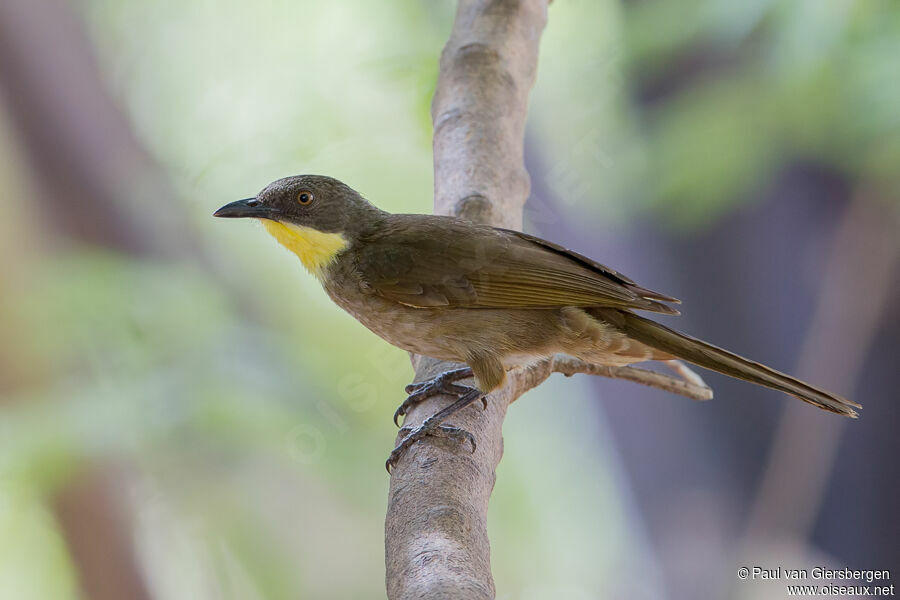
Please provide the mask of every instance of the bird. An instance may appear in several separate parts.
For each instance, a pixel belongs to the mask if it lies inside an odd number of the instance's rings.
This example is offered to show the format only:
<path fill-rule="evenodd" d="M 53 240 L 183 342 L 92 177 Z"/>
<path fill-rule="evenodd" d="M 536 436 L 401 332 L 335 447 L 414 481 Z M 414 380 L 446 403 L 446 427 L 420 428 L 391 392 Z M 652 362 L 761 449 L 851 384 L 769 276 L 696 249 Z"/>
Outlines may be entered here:
<path fill-rule="evenodd" d="M 408 352 L 466 365 L 445 372 L 426 382 L 407 386 L 408 397 L 395 413 L 395 422 L 415 404 L 436 393 L 456 395 L 458 400 L 425 420 L 400 440 L 386 463 L 389 472 L 411 445 L 427 435 L 443 435 L 476 443 L 471 434 L 444 421 L 456 412 L 503 386 L 508 371 L 563 353 L 593 364 L 618 367 L 645 361 L 682 360 L 697 366 L 786 393 L 826 411 L 855 418 L 860 405 L 781 372 L 675 330 L 641 315 L 637 311 L 677 316 L 678 299 L 643 287 L 619 272 L 557 244 L 526 233 L 479 224 L 451 216 L 389 213 L 375 206 L 349 186 L 330 176 L 300 175 L 274 180 L 255 196 L 227 204 L 213 213 L 215 217 L 256 219 L 319 280 L 330 299 L 383 340 Z M 454 382 L 474 376 L 475 387 Z"/>

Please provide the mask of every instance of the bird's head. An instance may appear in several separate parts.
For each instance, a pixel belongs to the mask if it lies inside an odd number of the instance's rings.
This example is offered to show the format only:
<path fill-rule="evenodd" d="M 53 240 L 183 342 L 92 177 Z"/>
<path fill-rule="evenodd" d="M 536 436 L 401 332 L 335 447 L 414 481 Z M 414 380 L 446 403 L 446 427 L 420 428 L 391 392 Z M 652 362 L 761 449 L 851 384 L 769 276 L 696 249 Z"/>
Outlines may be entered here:
<path fill-rule="evenodd" d="M 315 175 L 300 175 L 280 179 L 266 186 L 257 196 L 230 203 L 215 211 L 214 216 L 226 218 L 257 218 L 280 243 L 300 257 L 306 267 L 317 276 L 321 276 L 325 266 L 331 263 L 355 238 L 362 229 L 369 226 L 383 213 L 350 187 L 331 177 Z"/>
<path fill-rule="evenodd" d="M 358 220 L 379 211 L 347 185 L 331 177 L 316 175 L 299 175 L 276 180 L 268 185 L 254 197 L 230 203 L 215 211 L 214 216 L 226 218 L 257 218 L 314 229 L 324 233 L 354 233 L 358 228 Z"/>

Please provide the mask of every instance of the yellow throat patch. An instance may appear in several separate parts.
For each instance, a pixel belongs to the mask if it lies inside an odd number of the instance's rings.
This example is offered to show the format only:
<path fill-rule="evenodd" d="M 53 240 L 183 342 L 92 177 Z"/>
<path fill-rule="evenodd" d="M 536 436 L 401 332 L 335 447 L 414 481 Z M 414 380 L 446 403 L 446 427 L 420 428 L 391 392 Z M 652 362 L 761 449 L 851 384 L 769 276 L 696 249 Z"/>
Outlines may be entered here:
<path fill-rule="evenodd" d="M 262 223 L 268 232 L 282 245 L 300 258 L 306 269 L 318 278 L 322 278 L 323 271 L 349 243 L 340 233 L 324 233 L 308 227 L 274 221 L 267 219 L 261 219 Z"/>

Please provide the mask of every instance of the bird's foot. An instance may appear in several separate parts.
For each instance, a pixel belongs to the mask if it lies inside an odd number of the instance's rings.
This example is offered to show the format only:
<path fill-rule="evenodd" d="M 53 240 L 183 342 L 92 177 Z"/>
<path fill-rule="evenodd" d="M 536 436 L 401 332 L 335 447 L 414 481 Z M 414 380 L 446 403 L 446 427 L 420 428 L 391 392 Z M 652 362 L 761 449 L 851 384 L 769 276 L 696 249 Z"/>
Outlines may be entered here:
<path fill-rule="evenodd" d="M 461 443 L 470 442 L 473 453 L 477 445 L 474 436 L 469 432 L 456 426 L 439 424 L 432 428 L 426 429 L 424 424 L 416 429 L 408 428 L 401 429 L 401 431 L 406 430 L 411 432 L 403 438 L 391 453 L 385 464 L 388 473 L 391 473 L 392 469 L 412 444 L 427 436 L 445 437 Z"/>
<path fill-rule="evenodd" d="M 443 372 L 429 380 L 423 382 L 408 384 L 405 389 L 408 396 L 394 413 L 394 422 L 399 428 L 399 418 L 406 415 L 413 406 L 434 395 L 443 393 L 452 395 L 461 396 L 471 391 L 472 387 L 455 384 L 453 382 L 467 377 L 471 377 L 473 373 L 469 366 Z M 486 408 L 486 399 L 483 400 Z"/>
<path fill-rule="evenodd" d="M 385 464 L 386 468 L 389 474 L 393 468 L 411 445 L 429 435 L 449 438 L 461 442 L 470 442 L 473 453 L 476 449 L 476 442 L 474 437 L 470 432 L 455 426 L 442 424 L 443 420 L 480 398 L 484 399 L 481 391 L 475 388 L 468 388 L 466 392 L 452 404 L 428 418 L 417 428 L 404 427 L 401 431 L 410 431 L 397 445 L 390 455 Z"/>

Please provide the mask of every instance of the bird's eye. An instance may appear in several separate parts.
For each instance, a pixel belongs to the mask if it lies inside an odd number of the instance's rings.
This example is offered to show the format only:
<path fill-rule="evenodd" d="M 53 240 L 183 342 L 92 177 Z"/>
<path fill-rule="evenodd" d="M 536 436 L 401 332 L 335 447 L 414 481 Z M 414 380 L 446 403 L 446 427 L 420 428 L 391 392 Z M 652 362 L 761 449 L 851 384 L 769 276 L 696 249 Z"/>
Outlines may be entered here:
<path fill-rule="evenodd" d="M 311 203 L 314 197 L 313 193 L 308 191 L 302 191 L 297 194 L 297 202 L 302 205 L 307 205 Z"/>

